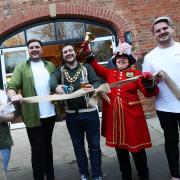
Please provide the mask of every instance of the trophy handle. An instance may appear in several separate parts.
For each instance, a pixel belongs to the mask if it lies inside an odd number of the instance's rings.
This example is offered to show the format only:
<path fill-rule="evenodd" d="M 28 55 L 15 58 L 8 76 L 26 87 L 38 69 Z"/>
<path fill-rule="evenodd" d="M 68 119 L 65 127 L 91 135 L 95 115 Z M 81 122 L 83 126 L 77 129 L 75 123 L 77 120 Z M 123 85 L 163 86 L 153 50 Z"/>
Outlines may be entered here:
<path fill-rule="evenodd" d="M 90 32 L 86 32 L 84 41 L 89 43 L 95 39 L 95 36 Z"/>

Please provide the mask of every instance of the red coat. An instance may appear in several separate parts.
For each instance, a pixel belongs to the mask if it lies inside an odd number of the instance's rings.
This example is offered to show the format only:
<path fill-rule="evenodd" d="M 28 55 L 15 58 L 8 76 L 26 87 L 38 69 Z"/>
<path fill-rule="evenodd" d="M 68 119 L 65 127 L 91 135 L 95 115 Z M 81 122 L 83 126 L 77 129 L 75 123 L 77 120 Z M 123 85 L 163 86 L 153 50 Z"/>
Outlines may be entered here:
<path fill-rule="evenodd" d="M 141 82 L 141 77 L 137 81 L 131 82 L 125 85 L 118 87 L 111 88 L 111 91 L 108 95 L 111 101 L 110 105 L 105 101 L 103 101 L 102 106 L 102 134 L 106 139 L 106 145 L 111 147 L 122 148 L 127 149 L 132 152 L 137 152 L 142 149 L 147 148 L 152 146 L 148 129 L 145 117 L 139 97 L 136 91 L 140 90 L 146 97 L 150 97 L 158 94 L 159 89 L 157 88 L 151 93 L 146 90 Z M 142 73 L 138 70 L 131 69 L 123 70 L 118 70 L 117 68 L 111 69 L 106 68 L 100 65 L 94 60 L 90 63 L 93 67 L 98 75 L 105 79 L 109 84 L 122 80 L 128 79 L 128 78 L 140 75 Z"/>

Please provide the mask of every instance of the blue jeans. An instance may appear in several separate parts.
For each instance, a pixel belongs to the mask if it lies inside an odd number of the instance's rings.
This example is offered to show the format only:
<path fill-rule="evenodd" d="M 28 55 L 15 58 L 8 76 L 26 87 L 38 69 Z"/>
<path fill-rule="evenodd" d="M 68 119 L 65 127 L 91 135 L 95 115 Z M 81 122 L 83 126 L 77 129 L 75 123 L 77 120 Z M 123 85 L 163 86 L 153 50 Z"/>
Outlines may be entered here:
<path fill-rule="evenodd" d="M 0 152 L 2 156 L 3 160 L 4 171 L 7 172 L 8 165 L 10 157 L 11 151 L 11 146 L 10 148 L 2 149 L 0 149 Z"/>
<path fill-rule="evenodd" d="M 95 109 L 95 111 L 82 113 L 67 113 L 66 118 L 66 124 L 72 141 L 77 162 L 79 169 L 80 174 L 82 174 L 88 177 L 89 176 L 88 165 L 88 161 L 86 152 L 84 139 L 85 135 L 88 143 L 89 154 L 91 167 L 92 174 L 92 178 L 96 178 L 101 176 L 102 175 L 101 166 L 101 159 L 100 138 L 100 125 L 98 113 Z"/>

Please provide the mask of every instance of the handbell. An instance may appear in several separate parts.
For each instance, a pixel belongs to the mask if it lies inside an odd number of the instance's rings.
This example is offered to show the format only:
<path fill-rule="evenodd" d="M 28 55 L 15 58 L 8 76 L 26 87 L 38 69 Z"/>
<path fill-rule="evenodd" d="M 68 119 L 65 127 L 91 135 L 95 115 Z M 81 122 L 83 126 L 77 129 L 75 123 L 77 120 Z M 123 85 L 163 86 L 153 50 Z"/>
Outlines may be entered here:
<path fill-rule="evenodd" d="M 85 38 L 83 44 L 84 42 L 89 43 L 95 39 L 95 36 L 90 32 L 86 32 L 85 34 Z M 81 48 L 78 53 L 78 55 L 82 54 L 82 52 L 83 48 Z"/>
<path fill-rule="evenodd" d="M 95 39 L 95 36 L 90 32 L 86 32 L 85 39 L 83 40 L 89 43 Z"/>

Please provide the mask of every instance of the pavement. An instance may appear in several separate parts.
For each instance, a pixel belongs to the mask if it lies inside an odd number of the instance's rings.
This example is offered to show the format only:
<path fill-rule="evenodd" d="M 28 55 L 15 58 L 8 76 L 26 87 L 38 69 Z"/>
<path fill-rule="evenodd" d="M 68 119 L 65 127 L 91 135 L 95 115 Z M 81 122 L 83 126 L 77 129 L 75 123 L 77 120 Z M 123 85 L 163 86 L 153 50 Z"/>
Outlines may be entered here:
<path fill-rule="evenodd" d="M 53 145 L 54 157 L 54 163 L 56 180 L 80 180 L 77 166 L 70 138 L 66 128 L 65 121 L 61 122 L 56 122 L 52 141 Z M 25 128 L 17 129 L 11 130 L 12 136 L 14 141 L 14 145 L 12 148 L 12 152 L 8 170 L 7 175 L 8 180 L 33 180 L 31 164 L 30 155 L 30 147 Z M 164 141 L 163 133 L 160 127 L 157 117 L 153 118 L 147 119 L 148 126 L 150 133 L 153 145 L 153 147 L 146 150 L 148 159 L 148 163 L 150 174 L 150 180 L 169 180 L 170 178 L 168 166 L 163 147 Z M 122 180 L 119 169 L 119 166 L 114 149 L 109 147 L 105 146 L 105 139 L 101 136 L 102 161 L 103 176 L 103 180 Z M 132 161 L 133 176 L 133 180 L 138 180 L 138 176 L 134 166 L 134 162 Z"/>

